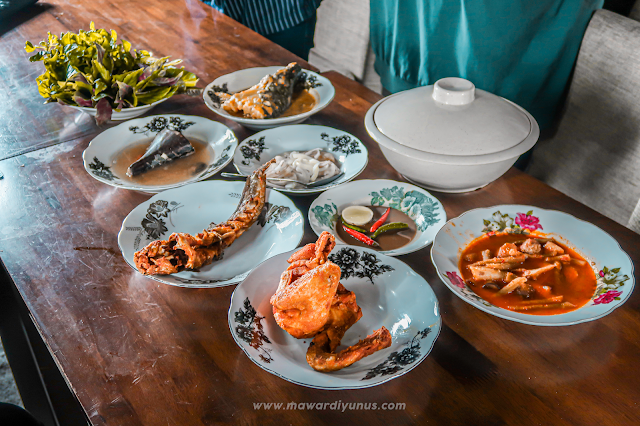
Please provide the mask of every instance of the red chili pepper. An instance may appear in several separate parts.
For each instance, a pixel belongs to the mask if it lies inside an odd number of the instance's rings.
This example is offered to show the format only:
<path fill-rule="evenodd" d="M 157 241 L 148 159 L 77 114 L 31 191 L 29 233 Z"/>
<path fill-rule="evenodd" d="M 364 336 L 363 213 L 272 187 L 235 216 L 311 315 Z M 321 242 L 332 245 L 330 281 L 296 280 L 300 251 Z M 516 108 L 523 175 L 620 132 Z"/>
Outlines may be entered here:
<path fill-rule="evenodd" d="M 378 220 L 371 226 L 370 231 L 370 232 L 374 232 L 381 226 L 382 226 L 387 219 L 390 213 L 391 209 L 389 206 L 386 211 L 379 220 Z"/>
<path fill-rule="evenodd" d="M 379 247 L 379 244 L 375 241 L 363 234 L 354 230 L 350 229 L 343 225 L 343 228 L 345 232 L 360 241 L 370 246 Z"/>

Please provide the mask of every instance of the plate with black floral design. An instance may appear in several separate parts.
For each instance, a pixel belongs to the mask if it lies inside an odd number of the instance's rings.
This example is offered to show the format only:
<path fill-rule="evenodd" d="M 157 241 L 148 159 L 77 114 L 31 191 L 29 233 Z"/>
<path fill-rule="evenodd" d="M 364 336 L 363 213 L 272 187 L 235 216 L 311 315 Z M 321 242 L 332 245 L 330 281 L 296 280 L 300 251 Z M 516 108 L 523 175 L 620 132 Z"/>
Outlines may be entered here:
<path fill-rule="evenodd" d="M 346 244 L 357 244 L 356 238 L 337 231 L 336 227 L 341 225 L 341 215 L 344 209 L 351 206 L 362 206 L 381 209 L 388 208 L 394 209 L 402 213 L 401 220 L 408 222 L 411 233 L 406 234 L 402 244 L 392 248 L 386 248 L 382 246 L 378 249 L 380 253 L 392 256 L 407 254 L 422 249 L 431 243 L 437 233 L 447 220 L 444 208 L 438 199 L 424 189 L 409 183 L 383 179 L 375 180 L 357 180 L 326 191 L 316 198 L 310 207 L 308 216 L 311 227 L 318 236 L 324 231 L 330 232 L 336 236 L 338 240 Z M 392 212 L 391 218 L 398 213 Z"/>
<path fill-rule="evenodd" d="M 119 188 L 155 193 L 209 178 L 227 165 L 231 161 L 238 142 L 234 133 L 225 125 L 202 117 L 170 114 L 145 117 L 130 120 L 104 131 L 93 139 L 83 154 L 84 167 L 91 176 L 104 183 Z M 146 172 L 130 178 L 126 173 L 129 166 L 143 155 L 158 133 L 165 129 L 169 129 L 181 132 L 189 141 L 195 150 L 193 154 L 168 162 L 160 155 L 155 155 L 160 164 Z"/>
<path fill-rule="evenodd" d="M 217 114 L 227 119 L 232 120 L 250 129 L 258 130 L 300 123 L 328 106 L 335 96 L 335 89 L 330 80 L 312 71 L 303 69 L 303 80 L 298 81 L 315 101 L 311 109 L 299 113 L 288 115 L 293 111 L 286 111 L 280 117 L 259 119 L 245 117 L 229 113 L 221 105 L 221 99 L 217 93 L 222 92 L 231 94 L 243 91 L 259 83 L 264 77 L 271 75 L 284 68 L 284 66 L 270 66 L 243 69 L 219 77 L 207 85 L 203 92 L 203 99 L 208 108 Z"/>
<path fill-rule="evenodd" d="M 152 197 L 135 208 L 124 220 L 118 236 L 118 243 L 124 258 L 131 267 L 137 270 L 134 261 L 134 253 L 156 239 L 166 239 L 174 232 L 181 232 L 196 235 L 213 224 L 226 222 L 235 210 L 241 198 L 244 183 L 216 180 L 195 183 L 166 191 Z M 195 271 L 185 271 L 169 275 L 148 275 L 147 277 L 163 283 L 184 287 L 202 288 L 217 287 L 234 284 L 243 280 L 252 268 L 271 257 L 295 248 L 301 240 L 304 232 L 304 220 L 301 213 L 286 195 L 267 189 L 265 206 L 256 223 L 225 249 L 222 258 Z"/>
<path fill-rule="evenodd" d="M 356 137 L 346 132 L 334 128 L 317 125 L 306 125 L 302 124 L 279 127 L 261 131 L 246 139 L 239 144 L 233 159 L 234 165 L 241 175 L 249 175 L 268 161 L 279 155 L 293 151 L 304 153 L 319 148 L 327 153 L 332 154 L 342 174 L 337 179 L 316 187 L 302 188 L 288 188 L 281 185 L 277 186 L 268 181 L 268 185 L 281 192 L 303 195 L 317 193 L 336 187 L 352 180 L 364 170 L 368 161 L 368 151 L 364 144 Z"/>
<path fill-rule="evenodd" d="M 634 288 L 634 269 L 632 261 L 612 236 L 594 225 L 563 212 L 543 209 L 538 207 L 519 205 L 501 205 L 471 210 L 449 221 L 436 235 L 431 252 L 432 260 L 442 281 L 455 294 L 463 300 L 483 311 L 498 317 L 526 324 L 542 326 L 565 326 L 595 320 L 611 313 L 628 299 Z M 550 237 L 576 252 L 587 261 L 593 271 L 596 280 L 595 289 L 589 301 L 575 310 L 553 315 L 536 315 L 518 312 L 498 307 L 478 295 L 462 278 L 459 268 L 459 258 L 465 247 L 473 240 L 484 235 L 489 236 L 504 233 L 523 234 L 523 238 L 543 236 Z"/>
<path fill-rule="evenodd" d="M 392 334 L 392 343 L 390 347 L 376 352 L 341 370 L 329 373 L 314 371 L 307 362 L 306 353 L 312 339 L 296 339 L 277 325 L 274 319 L 270 299 L 277 289 L 282 272 L 289 266 L 287 260 L 293 251 L 273 257 L 256 267 L 242 283 L 237 286 L 232 296 L 228 317 L 230 331 L 237 344 L 253 362 L 263 369 L 287 381 L 311 388 L 334 390 L 365 388 L 378 385 L 403 375 L 419 365 L 429 354 L 441 330 L 441 318 L 437 299 L 429 284 L 419 275 L 403 262 L 365 248 L 337 245 L 329 258 L 341 268 L 342 273 L 340 281 L 347 289 L 354 292 L 363 314 L 361 319 L 348 329 L 337 351 L 353 344 L 384 325 Z"/>

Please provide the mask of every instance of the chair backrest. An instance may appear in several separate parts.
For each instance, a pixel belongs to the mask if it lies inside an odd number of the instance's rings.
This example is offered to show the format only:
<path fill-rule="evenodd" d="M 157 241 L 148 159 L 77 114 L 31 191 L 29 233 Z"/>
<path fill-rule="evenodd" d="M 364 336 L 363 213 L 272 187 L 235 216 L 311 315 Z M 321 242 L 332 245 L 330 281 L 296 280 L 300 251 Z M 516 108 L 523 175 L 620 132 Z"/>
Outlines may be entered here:
<path fill-rule="evenodd" d="M 559 190 L 626 226 L 640 197 L 640 23 L 609 11 L 599 10 L 594 15 L 588 26 L 582 42 L 569 91 L 564 114 L 554 136 L 538 143 L 534 150 L 528 172 Z"/>
<path fill-rule="evenodd" d="M 375 72 L 373 65 L 375 58 L 370 46 L 369 29 L 369 17 L 370 9 L 369 0 L 323 0 L 317 11 L 317 21 L 314 38 L 314 46 L 309 53 L 309 62 L 322 71 L 334 70 L 352 79 L 357 80 L 376 92 L 380 93 L 382 89 L 379 76 Z"/>

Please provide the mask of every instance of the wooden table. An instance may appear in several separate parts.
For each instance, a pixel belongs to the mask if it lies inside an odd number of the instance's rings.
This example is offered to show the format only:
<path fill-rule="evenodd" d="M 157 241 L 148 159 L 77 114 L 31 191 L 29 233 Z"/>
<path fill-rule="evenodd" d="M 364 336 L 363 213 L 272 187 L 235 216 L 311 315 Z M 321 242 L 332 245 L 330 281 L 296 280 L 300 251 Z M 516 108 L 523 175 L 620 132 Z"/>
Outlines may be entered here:
<path fill-rule="evenodd" d="M 157 55 L 185 58 L 184 65 L 201 77 L 200 87 L 221 74 L 248 67 L 285 64 L 298 58 L 198 1 L 152 0 L 134 3 L 122 0 L 57 0 L 40 4 L 15 18 L 16 28 L 2 30 L 0 41 L 0 159 L 0 172 L 0 256 L 41 337 L 90 422 L 95 425 L 207 425 L 223 423 L 256 424 L 460 424 L 627 425 L 640 424 L 640 297 L 637 290 L 622 307 L 598 321 L 565 327 L 534 327 L 500 319 L 478 310 L 452 294 L 437 277 L 427 248 L 400 258 L 429 281 L 441 305 L 443 328 L 430 355 L 407 375 L 370 389 L 342 391 L 313 390 L 287 382 L 255 366 L 235 343 L 227 326 L 227 311 L 234 286 L 212 289 L 186 289 L 159 284 L 130 269 L 120 254 L 116 239 L 123 218 L 149 195 L 113 188 L 98 182 L 83 170 L 81 153 L 100 130 L 85 116 L 56 105 L 41 105 L 33 78 L 43 70 L 40 63 L 30 64 L 23 49 L 25 40 L 36 42 L 44 38 L 47 30 L 57 33 L 87 27 L 92 19 L 98 27 L 112 28 L 137 47 L 149 49 Z M 451 218 L 475 207 L 517 203 L 564 211 L 593 223 L 610 233 L 635 262 L 640 261 L 640 236 L 514 168 L 501 178 L 480 191 L 459 195 L 435 193 Z M 363 128 L 364 113 L 380 96 L 334 72 L 328 72 L 337 92 L 332 104 L 307 122 L 340 128 L 357 136 L 369 147 L 369 164 L 361 178 L 400 179 Z M 405 409 L 389 411 L 337 410 L 281 411 L 254 410 L 258 402 L 337 402 L 405 403 Z M 199 115 L 220 121 L 198 98 L 181 97 L 166 102 L 152 111 Z M 222 120 L 241 140 L 251 133 L 234 123 Z M 306 213 L 312 198 L 297 197 L 294 203 Z M 307 223 L 303 243 L 316 240 Z"/>

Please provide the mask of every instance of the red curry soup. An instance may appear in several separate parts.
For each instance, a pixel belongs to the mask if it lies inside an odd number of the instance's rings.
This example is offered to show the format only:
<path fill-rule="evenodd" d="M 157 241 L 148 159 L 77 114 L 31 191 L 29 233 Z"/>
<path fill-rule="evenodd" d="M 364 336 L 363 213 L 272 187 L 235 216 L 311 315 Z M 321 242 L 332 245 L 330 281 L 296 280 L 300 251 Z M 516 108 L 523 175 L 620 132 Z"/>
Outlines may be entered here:
<path fill-rule="evenodd" d="M 476 294 L 496 306 L 520 313 L 536 315 L 551 315 L 569 312 L 579 308 L 591 300 L 597 285 L 595 273 L 587 261 L 573 249 L 555 239 L 540 233 L 520 234 L 500 232 L 486 234 L 474 240 L 465 248 L 460 257 L 459 266 L 463 279 Z"/>

